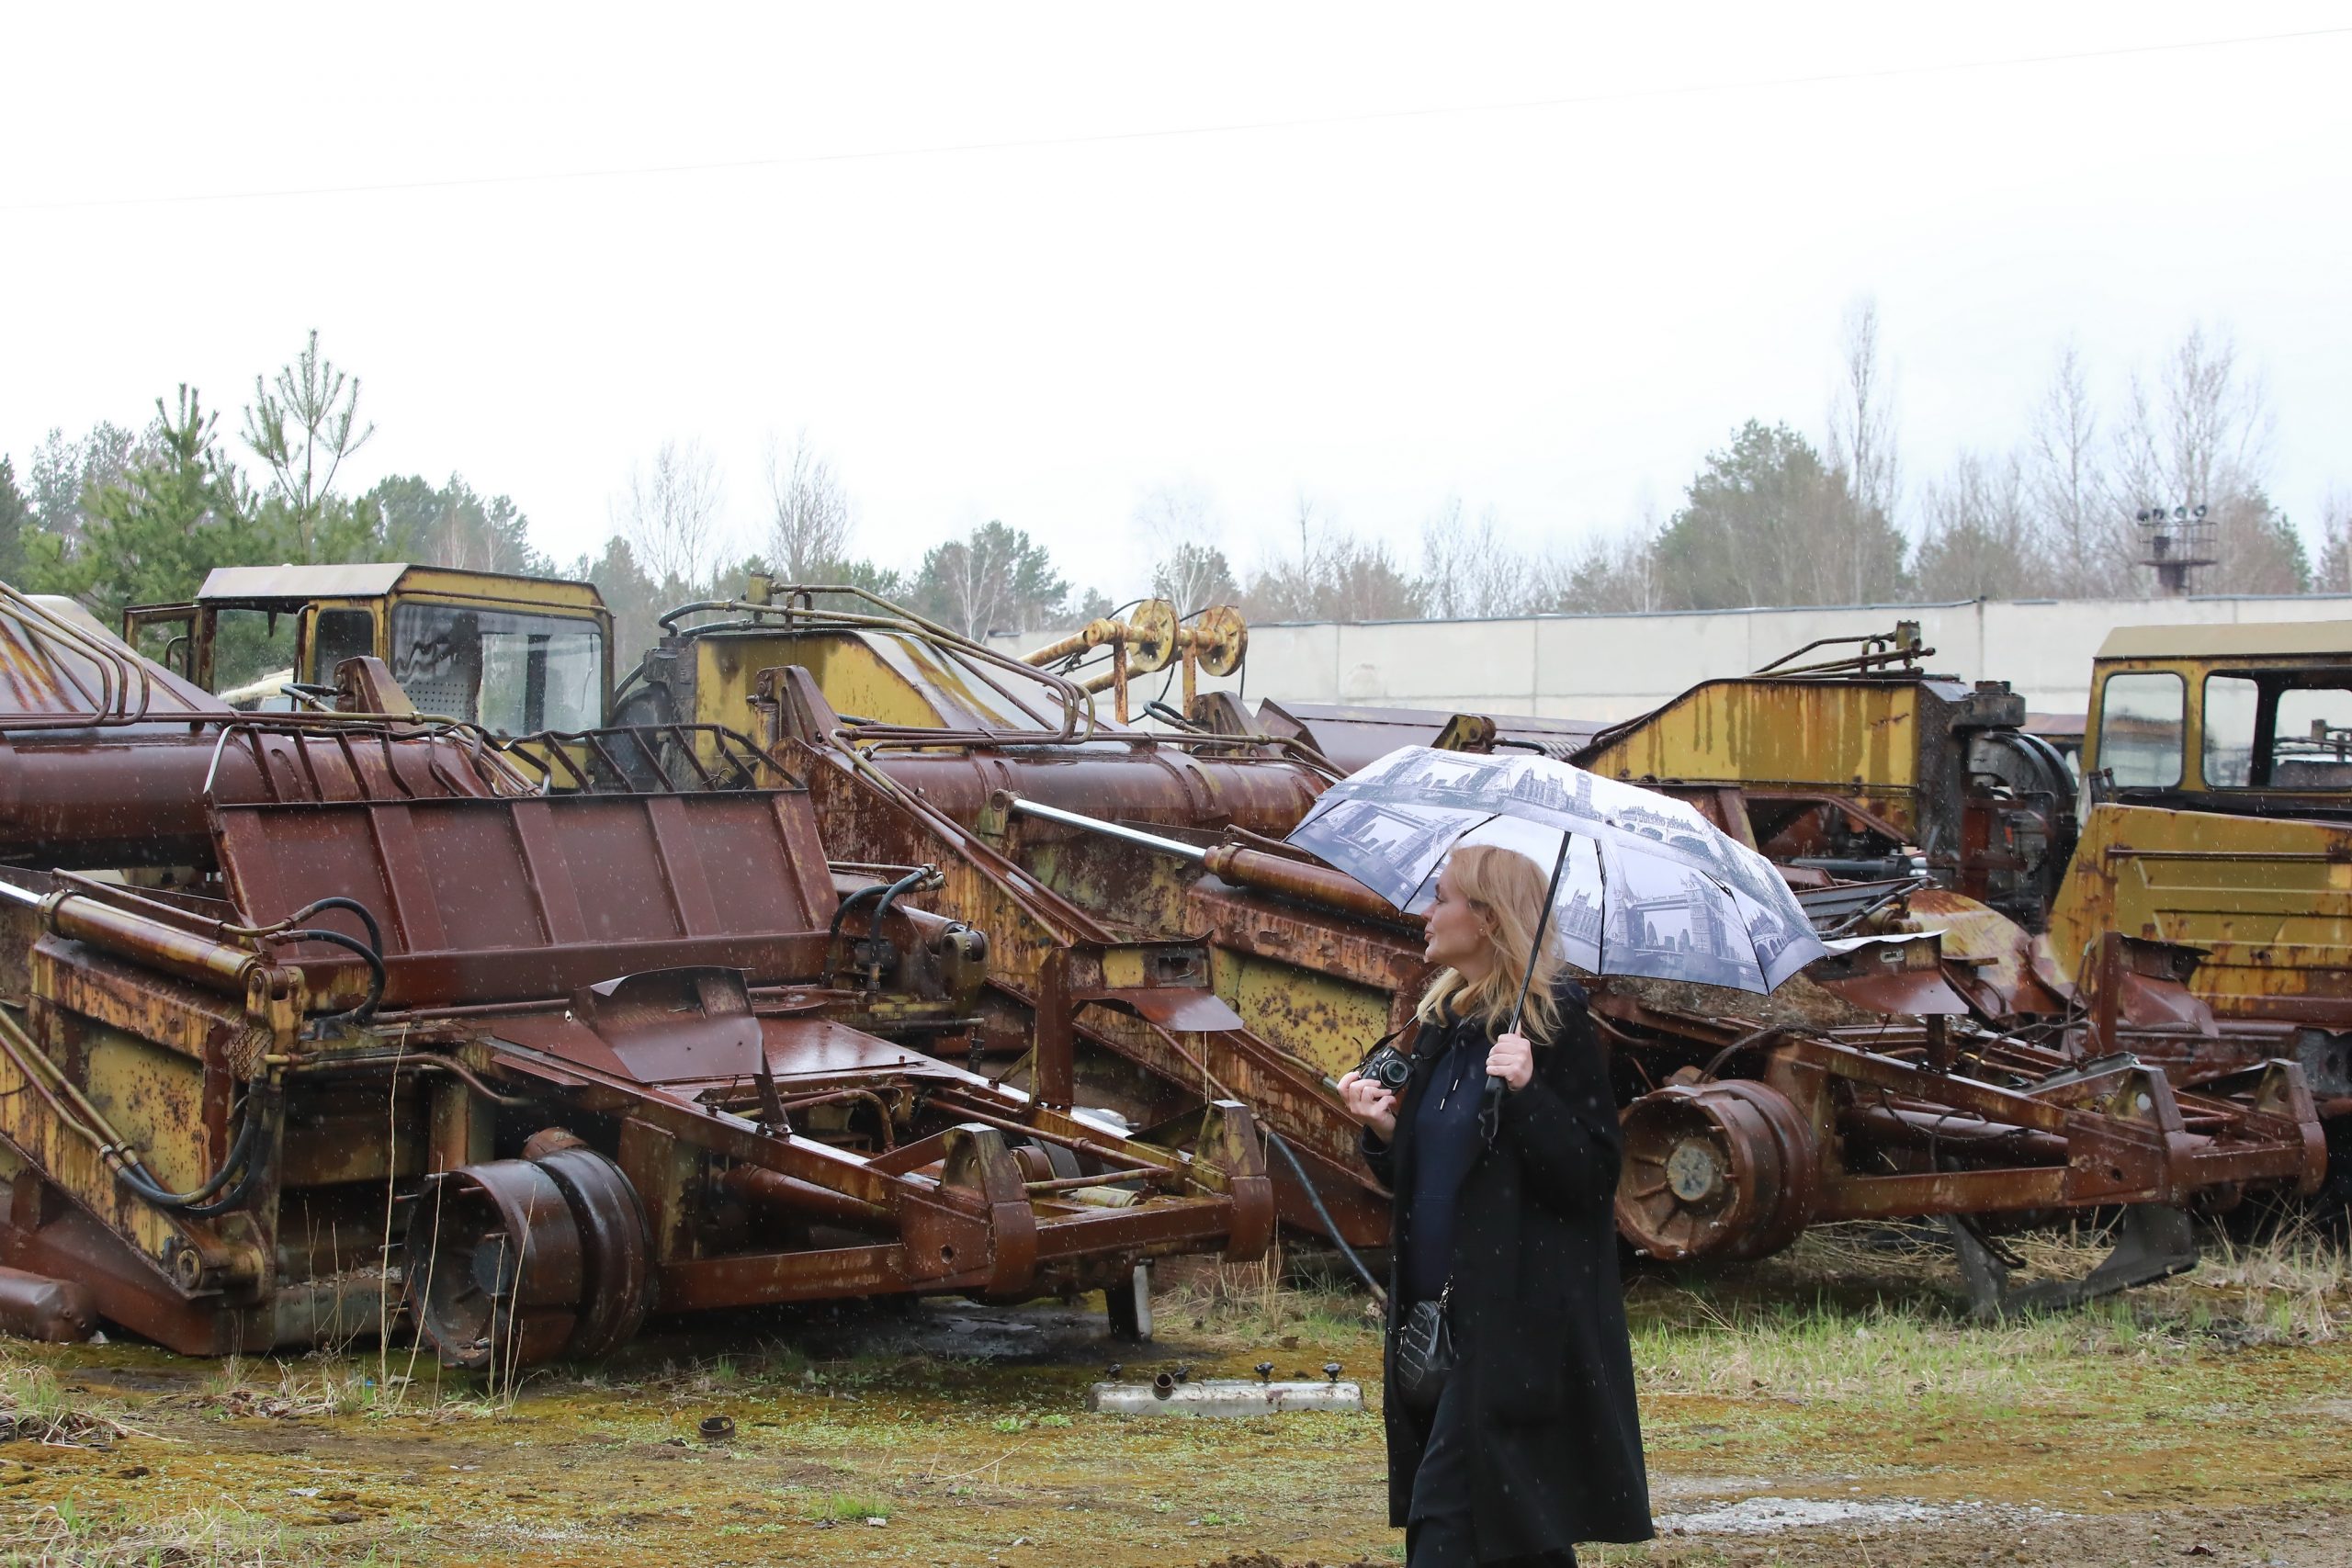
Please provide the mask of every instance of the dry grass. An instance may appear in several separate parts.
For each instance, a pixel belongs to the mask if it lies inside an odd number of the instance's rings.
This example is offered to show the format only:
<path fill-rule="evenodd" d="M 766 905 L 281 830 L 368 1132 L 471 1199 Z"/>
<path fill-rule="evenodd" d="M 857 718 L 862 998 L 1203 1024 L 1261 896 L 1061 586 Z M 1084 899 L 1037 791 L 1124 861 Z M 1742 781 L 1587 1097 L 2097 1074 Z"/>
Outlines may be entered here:
<path fill-rule="evenodd" d="M 0 1348 L 0 1440 L 29 1440 L 57 1446 L 108 1448 L 130 1430 L 101 1408 L 97 1403 L 63 1385 L 50 1367 L 17 1359 Z"/>
<path fill-rule="evenodd" d="M 223 1359 L 206 1380 L 202 1393 L 186 1397 L 235 1417 L 286 1419 L 356 1416 L 440 1421 L 492 1418 L 511 1414 L 515 1395 L 509 1387 L 486 1394 L 466 1382 L 412 1378 L 397 1372 L 379 1380 L 375 1358 L 356 1359 L 327 1351 L 290 1360 L 237 1356 Z"/>
<path fill-rule="evenodd" d="M 1832 1224 L 1811 1231 L 1792 1248 L 1759 1267 L 1637 1275 L 1628 1297 L 1638 1365 L 1646 1392 L 1878 1403 L 1954 1397 L 1994 1407 L 2057 1397 L 2113 1376 L 2120 1360 L 2154 1365 L 2185 1363 L 2211 1349 L 2233 1350 L 2255 1345 L 2323 1345 L 2342 1337 L 2352 1324 L 2352 1291 L 2343 1243 L 2307 1223 L 2285 1223 L 2253 1243 L 2208 1230 L 2199 1269 L 2073 1310 L 1984 1324 L 1966 1317 L 1951 1251 L 1927 1228 Z M 2080 1277 L 2103 1258 L 2114 1243 L 2111 1229 L 2085 1225 L 2004 1238 L 2027 1266 L 2014 1280 Z"/>
<path fill-rule="evenodd" d="M 1154 1281 L 1154 1316 L 1170 1322 L 1196 1320 L 1240 1336 L 1268 1338 L 1303 1331 L 1354 1329 L 1378 1320 L 1378 1309 L 1363 1292 L 1330 1283 L 1305 1281 L 1288 1270 L 1279 1244 L 1257 1263 L 1231 1263 L 1216 1259 L 1179 1259 L 1161 1265 Z"/>
<path fill-rule="evenodd" d="M 356 1559 L 299 1538 L 273 1521 L 230 1508 L 203 1508 L 145 1516 L 86 1512 L 67 1500 L 12 1520 L 0 1530 L 0 1563 L 11 1568 L 251 1568 L 279 1564 L 308 1564 Z M 363 1561 L 376 1562 L 376 1552 L 368 1551 Z"/>

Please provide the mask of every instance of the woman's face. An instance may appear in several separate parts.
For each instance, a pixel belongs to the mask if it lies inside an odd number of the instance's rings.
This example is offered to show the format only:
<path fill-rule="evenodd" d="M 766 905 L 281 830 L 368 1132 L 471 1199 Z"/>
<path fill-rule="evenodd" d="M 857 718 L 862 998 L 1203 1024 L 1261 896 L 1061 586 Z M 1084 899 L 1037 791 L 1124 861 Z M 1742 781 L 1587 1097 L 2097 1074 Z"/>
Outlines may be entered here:
<path fill-rule="evenodd" d="M 1425 916 L 1426 958 L 1432 963 L 1452 967 L 1476 979 L 1491 962 L 1491 947 L 1476 909 L 1462 893 L 1455 881 L 1451 862 L 1442 871 L 1437 884 L 1435 900 Z"/>

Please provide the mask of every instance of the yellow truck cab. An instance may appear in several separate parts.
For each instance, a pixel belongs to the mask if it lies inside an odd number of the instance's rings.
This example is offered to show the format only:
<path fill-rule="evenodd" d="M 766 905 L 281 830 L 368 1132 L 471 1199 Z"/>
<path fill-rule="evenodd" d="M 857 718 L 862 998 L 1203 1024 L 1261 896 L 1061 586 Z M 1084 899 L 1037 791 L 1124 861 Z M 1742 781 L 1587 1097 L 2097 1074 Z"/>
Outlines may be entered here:
<path fill-rule="evenodd" d="M 2200 950 L 2189 984 L 2222 1017 L 2301 1026 L 2296 1050 L 2315 1091 L 2327 1100 L 2352 1096 L 2352 621 L 2118 628 L 2097 655 L 2085 742 L 2086 811 L 2081 839 L 2051 913 L 2051 960 L 2071 980 L 2106 932 L 2158 940 Z"/>
<path fill-rule="evenodd" d="M 602 726 L 611 685 L 613 620 L 594 584 L 396 562 L 214 569 L 189 604 L 132 607 L 124 614 L 124 636 L 138 650 L 242 708 L 284 710 L 331 697 L 335 667 L 354 656 L 380 658 L 421 713 L 476 723 L 499 735 L 581 730 Z"/>
<path fill-rule="evenodd" d="M 2131 804 L 2177 806 L 2228 814 L 2352 818 L 2352 622 L 2333 621 L 2180 627 L 2124 627 L 2110 634 L 2096 660 L 2084 767 L 2099 796 Z"/>

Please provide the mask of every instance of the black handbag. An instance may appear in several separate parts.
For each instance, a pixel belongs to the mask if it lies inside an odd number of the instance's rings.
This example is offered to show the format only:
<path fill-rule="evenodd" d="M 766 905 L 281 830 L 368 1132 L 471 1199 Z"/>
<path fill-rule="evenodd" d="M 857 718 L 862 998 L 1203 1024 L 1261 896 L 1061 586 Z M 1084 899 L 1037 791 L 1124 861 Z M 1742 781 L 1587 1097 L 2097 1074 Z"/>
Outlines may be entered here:
<path fill-rule="evenodd" d="M 1391 1373 L 1398 1396 L 1416 1410 L 1432 1410 L 1456 1361 L 1450 1319 L 1451 1280 L 1436 1301 L 1418 1301 L 1408 1308 L 1393 1335 Z"/>

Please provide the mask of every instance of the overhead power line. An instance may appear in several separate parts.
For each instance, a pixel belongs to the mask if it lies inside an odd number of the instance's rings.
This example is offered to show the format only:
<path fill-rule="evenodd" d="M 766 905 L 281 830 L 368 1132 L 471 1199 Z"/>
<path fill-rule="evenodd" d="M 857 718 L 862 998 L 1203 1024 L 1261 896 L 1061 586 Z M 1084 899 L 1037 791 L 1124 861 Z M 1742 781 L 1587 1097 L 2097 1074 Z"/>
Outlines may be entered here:
<path fill-rule="evenodd" d="M 2315 39 L 2352 34 L 2351 26 L 2263 34 L 1753 79 L 1675 85 L 1483 104 L 1446 105 L 1165 127 L 662 164 L 178 194 L 96 197 L 0 203 L 0 212 L 52 211 L 277 200 L 670 176 L 1147 142 L 1557 109 L 1651 100 L 1867 82 Z"/>

